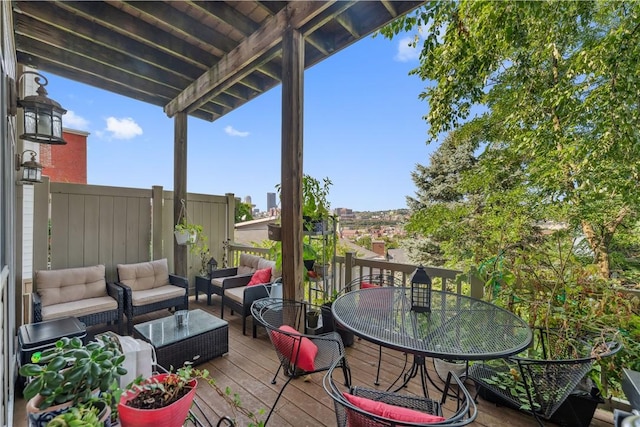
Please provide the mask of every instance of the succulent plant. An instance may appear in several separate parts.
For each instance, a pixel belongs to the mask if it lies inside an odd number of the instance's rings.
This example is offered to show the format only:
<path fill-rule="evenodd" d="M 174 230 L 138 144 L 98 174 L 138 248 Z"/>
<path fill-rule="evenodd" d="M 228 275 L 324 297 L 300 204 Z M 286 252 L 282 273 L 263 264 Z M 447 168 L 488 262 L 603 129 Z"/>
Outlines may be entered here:
<path fill-rule="evenodd" d="M 24 376 L 31 379 L 23 391 L 25 399 L 30 399 L 39 394 L 43 400 L 38 404 L 38 408 L 42 410 L 51 406 L 71 401 L 73 405 L 89 401 L 96 390 L 104 392 L 117 385 L 120 376 L 126 374 L 126 369 L 122 367 L 125 357 L 120 350 L 117 343 L 101 335 L 97 341 L 92 341 L 84 346 L 80 338 L 63 338 L 56 342 L 55 347 L 44 351 L 38 363 L 26 364 L 20 368 L 19 373 Z"/>

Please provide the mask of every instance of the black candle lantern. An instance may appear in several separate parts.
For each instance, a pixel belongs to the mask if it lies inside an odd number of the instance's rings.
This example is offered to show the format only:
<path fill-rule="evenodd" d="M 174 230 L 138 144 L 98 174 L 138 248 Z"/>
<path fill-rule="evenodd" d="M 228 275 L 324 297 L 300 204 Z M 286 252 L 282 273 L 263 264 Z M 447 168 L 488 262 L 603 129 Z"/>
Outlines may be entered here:
<path fill-rule="evenodd" d="M 217 268 L 218 264 L 216 260 L 212 257 L 210 257 L 212 258 L 208 261 L 207 266 L 208 273 L 210 278 L 212 277 L 213 273 Z"/>
<path fill-rule="evenodd" d="M 419 266 L 416 270 L 411 280 L 411 310 L 417 312 L 429 312 L 431 311 L 430 307 L 432 282 L 430 278 L 422 266 Z"/>

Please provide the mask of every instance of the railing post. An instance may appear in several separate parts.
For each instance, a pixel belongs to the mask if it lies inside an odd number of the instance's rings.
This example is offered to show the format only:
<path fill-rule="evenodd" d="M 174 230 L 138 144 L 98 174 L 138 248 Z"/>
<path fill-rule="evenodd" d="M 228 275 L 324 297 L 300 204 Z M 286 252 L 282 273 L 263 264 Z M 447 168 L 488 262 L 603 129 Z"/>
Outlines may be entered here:
<path fill-rule="evenodd" d="M 478 299 L 482 299 L 484 292 L 484 284 L 481 279 L 471 273 L 469 275 L 469 279 L 471 291 L 471 296 Z"/>
<path fill-rule="evenodd" d="M 345 278 L 344 287 L 345 287 L 351 283 L 353 279 L 352 277 L 353 269 L 354 265 L 355 267 L 355 259 L 356 253 L 354 252 L 346 252 L 345 255 Z"/>

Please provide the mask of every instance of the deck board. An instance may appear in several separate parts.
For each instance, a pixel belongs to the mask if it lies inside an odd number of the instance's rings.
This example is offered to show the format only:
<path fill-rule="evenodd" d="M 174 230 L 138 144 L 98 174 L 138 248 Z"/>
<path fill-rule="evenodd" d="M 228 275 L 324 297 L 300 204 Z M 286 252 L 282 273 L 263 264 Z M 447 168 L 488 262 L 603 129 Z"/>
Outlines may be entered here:
<path fill-rule="evenodd" d="M 233 393 L 238 393 L 243 406 L 254 411 L 261 409 L 268 411 L 287 378 L 281 373 L 277 376 L 277 385 L 270 384 L 279 362 L 265 331 L 259 329 L 257 339 L 251 338 L 251 318 L 247 319 L 247 336 L 242 336 L 242 322 L 239 316 L 233 315 L 227 310 L 224 317 L 229 323 L 229 353 L 199 365 L 201 369 L 206 368 L 222 389 L 229 387 Z M 333 403 L 322 387 L 322 373 L 310 375 L 307 382 L 300 378 L 290 381 L 269 422 L 270 426 L 284 427 L 293 426 L 335 426 L 336 422 L 334 412 Z M 347 359 L 351 368 L 353 383 L 374 388 L 379 346 L 356 338 L 353 346 L 347 348 Z M 478 417 L 472 426 L 485 427 L 538 426 L 537 422 L 530 416 L 509 408 L 501 407 L 478 398 Z M 197 399 L 204 412 L 204 416 L 214 426 L 222 415 L 233 416 L 229 407 L 208 384 L 202 383 L 198 385 Z M 402 353 L 384 348 L 380 376 L 381 388 L 385 388 L 395 380 L 403 369 L 405 358 Z M 220 300 L 214 296 L 211 307 L 206 305 L 206 298 L 197 302 L 191 297 L 190 309 L 200 308 L 220 316 Z M 613 425 L 612 413 L 598 410 L 590 427 L 609 427 Z M 24 400 L 17 396 L 13 425 L 20 427 L 27 425 L 24 409 Z M 414 378 L 404 390 L 408 393 L 421 394 L 420 379 Z M 144 321 L 167 315 L 166 310 L 139 317 L 136 321 Z M 249 422 L 238 415 L 239 426 L 247 426 Z M 427 365 L 432 377 L 439 381 L 429 361 Z M 430 385 L 433 397 L 439 397 L 439 393 Z M 89 333 L 101 332 L 101 328 L 91 328 Z M 468 383 L 474 395 L 473 385 Z M 450 400 L 446 406 L 455 404 Z M 267 418 L 265 413 L 260 419 Z M 555 424 L 545 423 L 549 427 Z"/>

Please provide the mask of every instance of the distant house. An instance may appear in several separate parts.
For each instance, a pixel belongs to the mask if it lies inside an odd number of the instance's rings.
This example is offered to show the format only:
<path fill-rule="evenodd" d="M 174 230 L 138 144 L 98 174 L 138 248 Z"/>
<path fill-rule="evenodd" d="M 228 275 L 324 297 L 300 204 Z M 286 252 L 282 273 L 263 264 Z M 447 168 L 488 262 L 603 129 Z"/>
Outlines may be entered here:
<path fill-rule="evenodd" d="M 279 219 L 275 216 L 263 218 L 241 222 L 235 224 L 234 237 L 234 242 L 236 243 L 248 245 L 253 245 L 253 243 L 258 243 L 268 239 L 268 224 L 275 223 Z"/>

